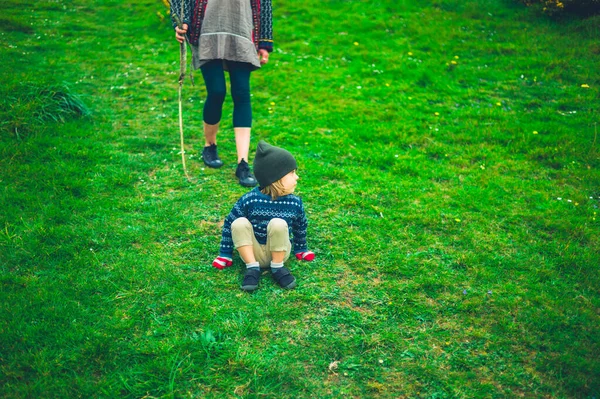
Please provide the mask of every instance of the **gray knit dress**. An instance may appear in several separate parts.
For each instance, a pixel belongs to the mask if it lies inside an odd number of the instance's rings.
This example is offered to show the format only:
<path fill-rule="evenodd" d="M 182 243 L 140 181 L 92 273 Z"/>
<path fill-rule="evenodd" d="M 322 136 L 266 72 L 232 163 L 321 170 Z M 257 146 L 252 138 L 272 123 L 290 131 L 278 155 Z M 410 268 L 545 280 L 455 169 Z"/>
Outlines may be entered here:
<path fill-rule="evenodd" d="M 248 63 L 252 65 L 254 70 L 260 68 L 259 58 L 252 37 L 253 26 L 251 5 L 249 0 L 208 0 L 202 26 L 198 48 L 192 47 L 194 68 L 200 68 L 203 64 L 216 59 Z"/>

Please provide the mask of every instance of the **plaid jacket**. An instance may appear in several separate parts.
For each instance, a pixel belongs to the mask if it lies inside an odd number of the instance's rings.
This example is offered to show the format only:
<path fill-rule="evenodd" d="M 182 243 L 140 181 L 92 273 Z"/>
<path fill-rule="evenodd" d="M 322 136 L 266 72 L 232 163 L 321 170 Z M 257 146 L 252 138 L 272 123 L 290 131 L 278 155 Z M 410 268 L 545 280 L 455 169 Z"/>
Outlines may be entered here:
<path fill-rule="evenodd" d="M 271 53 L 273 49 L 272 14 L 272 0 L 249 0 L 252 8 L 253 24 L 253 41 L 257 49 L 264 49 Z M 188 24 L 188 39 L 191 44 L 196 45 L 198 44 L 205 11 L 208 0 L 171 0 L 171 14 L 173 21 L 173 25 L 176 26 L 176 16 L 180 16 L 183 1 L 183 18 L 182 23 Z"/>

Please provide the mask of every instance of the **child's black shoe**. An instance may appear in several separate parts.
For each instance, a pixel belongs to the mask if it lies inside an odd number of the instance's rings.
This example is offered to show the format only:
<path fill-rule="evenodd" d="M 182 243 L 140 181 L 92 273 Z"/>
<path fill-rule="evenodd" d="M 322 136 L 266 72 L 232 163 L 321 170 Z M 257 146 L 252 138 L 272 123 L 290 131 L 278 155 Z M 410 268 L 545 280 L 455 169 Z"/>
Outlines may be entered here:
<path fill-rule="evenodd" d="M 286 267 L 276 268 L 274 272 L 272 270 L 272 275 L 274 279 L 282 288 L 287 289 L 292 289 L 296 287 L 296 279 Z"/>
<path fill-rule="evenodd" d="M 260 268 L 256 268 L 247 268 L 241 287 L 241 289 L 248 292 L 252 292 L 258 288 L 260 277 L 262 272 L 261 272 Z"/>

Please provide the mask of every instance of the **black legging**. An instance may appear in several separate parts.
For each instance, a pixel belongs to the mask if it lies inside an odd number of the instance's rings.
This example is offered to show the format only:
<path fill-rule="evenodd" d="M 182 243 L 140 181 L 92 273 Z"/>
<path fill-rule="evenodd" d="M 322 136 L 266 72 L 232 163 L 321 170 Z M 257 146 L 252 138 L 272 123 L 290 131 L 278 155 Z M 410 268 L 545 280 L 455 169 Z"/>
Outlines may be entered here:
<path fill-rule="evenodd" d="M 226 86 L 223 62 L 226 62 L 230 77 L 231 87 L 231 92 L 234 105 L 233 110 L 233 127 L 252 127 L 252 114 L 250 96 L 250 74 L 252 70 L 252 65 L 248 63 L 218 60 L 213 60 L 201 66 L 201 70 L 205 83 L 207 91 L 207 98 L 204 106 L 203 117 L 205 123 L 214 125 L 220 122 L 222 115 L 222 108 L 226 93 Z"/>

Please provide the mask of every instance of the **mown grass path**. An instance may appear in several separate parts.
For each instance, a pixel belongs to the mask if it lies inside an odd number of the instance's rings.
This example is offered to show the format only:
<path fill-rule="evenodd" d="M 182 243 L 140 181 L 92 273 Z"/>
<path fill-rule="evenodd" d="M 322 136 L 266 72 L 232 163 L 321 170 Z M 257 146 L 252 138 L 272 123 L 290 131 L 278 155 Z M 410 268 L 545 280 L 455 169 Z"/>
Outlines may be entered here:
<path fill-rule="evenodd" d="M 507 0 L 275 1 L 276 49 L 268 66 L 252 75 L 254 118 L 252 150 L 260 138 L 287 148 L 298 157 L 300 179 L 298 191 L 309 213 L 309 245 L 318 258 L 310 264 L 289 263 L 300 284 L 293 292 L 283 292 L 266 275 L 255 295 L 239 291 L 241 262 L 222 272 L 209 267 L 218 249 L 221 222 L 244 189 L 236 184 L 230 98 L 227 102 L 219 144 L 225 166 L 219 170 L 205 169 L 200 159 L 203 89 L 200 74 L 184 87 L 188 169 L 194 178 L 190 183 L 182 175 L 177 119 L 178 50 L 163 3 L 157 0 L 38 1 L 31 5 L 9 0 L 0 4 L 0 315 L 0 397 L 12 398 L 39 397 L 158 398 L 203 397 L 342 398 L 598 397 L 600 393 L 599 200 L 599 19 L 551 21 Z M 79 118 L 64 102 L 72 94 L 89 108 L 89 116 Z M 49 96 L 48 86 L 62 94 Z"/>

